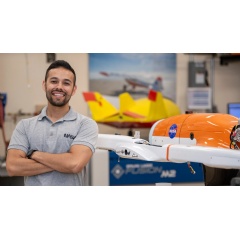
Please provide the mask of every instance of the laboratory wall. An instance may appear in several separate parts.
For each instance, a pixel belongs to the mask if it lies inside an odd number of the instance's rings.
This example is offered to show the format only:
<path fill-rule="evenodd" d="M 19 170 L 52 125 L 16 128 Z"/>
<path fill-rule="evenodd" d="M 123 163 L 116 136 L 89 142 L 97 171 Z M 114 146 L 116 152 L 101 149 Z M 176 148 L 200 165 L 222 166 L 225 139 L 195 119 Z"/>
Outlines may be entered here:
<path fill-rule="evenodd" d="M 227 102 L 240 102 L 240 97 L 239 93 L 240 85 L 240 61 L 229 62 L 227 65 L 220 65 L 220 58 L 215 56 L 214 57 L 210 54 L 177 54 L 177 100 L 176 100 L 182 111 L 183 112 L 187 110 L 188 103 L 187 100 L 188 78 L 188 61 L 202 62 L 206 62 L 206 68 L 208 76 L 208 80 L 210 87 L 212 90 L 212 103 L 216 108 L 217 112 L 223 113 L 227 113 Z"/>
<path fill-rule="evenodd" d="M 42 105 L 46 104 L 45 93 L 42 88 L 42 82 L 44 79 L 46 70 L 50 64 L 47 61 L 46 53 L 11 53 L 7 54 L 0 54 L 0 92 L 7 92 L 7 98 L 6 113 L 14 114 L 18 112 L 27 113 L 34 113 L 36 105 Z M 70 54 L 66 53 L 56 53 L 56 59 L 63 59 L 69 62 L 75 70 L 77 78 L 77 85 L 78 89 L 76 94 L 71 98 L 71 105 L 78 111 L 87 114 L 87 106 L 84 104 L 81 92 L 88 90 L 88 54 L 74 53 Z"/>

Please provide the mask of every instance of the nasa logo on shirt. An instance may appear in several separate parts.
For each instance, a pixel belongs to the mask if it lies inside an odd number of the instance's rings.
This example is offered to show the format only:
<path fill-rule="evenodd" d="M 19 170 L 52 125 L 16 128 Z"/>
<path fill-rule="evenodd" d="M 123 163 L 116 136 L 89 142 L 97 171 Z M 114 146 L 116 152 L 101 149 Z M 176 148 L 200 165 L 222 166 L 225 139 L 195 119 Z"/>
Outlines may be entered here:
<path fill-rule="evenodd" d="M 175 137 L 177 132 L 177 126 L 178 125 L 174 124 L 170 127 L 169 132 L 169 136 L 171 139 Z"/>

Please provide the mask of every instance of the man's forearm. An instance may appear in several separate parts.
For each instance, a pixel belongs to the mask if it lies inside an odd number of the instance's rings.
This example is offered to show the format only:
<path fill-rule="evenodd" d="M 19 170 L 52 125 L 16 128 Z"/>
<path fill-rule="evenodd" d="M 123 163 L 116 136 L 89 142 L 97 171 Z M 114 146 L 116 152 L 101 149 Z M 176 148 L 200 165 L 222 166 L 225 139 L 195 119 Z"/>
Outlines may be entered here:
<path fill-rule="evenodd" d="M 79 145 L 74 145 L 69 152 L 70 153 L 61 153 L 55 154 L 44 152 L 37 151 L 33 153 L 31 158 L 38 162 L 43 164 L 57 171 L 65 173 L 79 173 L 88 162 L 90 159 L 92 155 L 92 151 L 88 147 Z"/>
<path fill-rule="evenodd" d="M 6 164 L 7 171 L 9 176 L 31 176 L 40 174 L 48 172 L 53 171 L 53 169 L 45 165 L 35 161 L 31 159 L 19 157 L 18 159 L 15 159 L 14 164 L 7 161 Z"/>
<path fill-rule="evenodd" d="M 33 153 L 32 157 L 35 161 L 41 163 L 39 164 L 44 164 L 49 167 L 52 168 L 57 171 L 67 173 L 73 173 L 72 168 L 73 170 L 73 165 L 71 159 L 71 154 L 69 153 L 53 154 L 45 152 L 43 152 L 37 151 Z"/>

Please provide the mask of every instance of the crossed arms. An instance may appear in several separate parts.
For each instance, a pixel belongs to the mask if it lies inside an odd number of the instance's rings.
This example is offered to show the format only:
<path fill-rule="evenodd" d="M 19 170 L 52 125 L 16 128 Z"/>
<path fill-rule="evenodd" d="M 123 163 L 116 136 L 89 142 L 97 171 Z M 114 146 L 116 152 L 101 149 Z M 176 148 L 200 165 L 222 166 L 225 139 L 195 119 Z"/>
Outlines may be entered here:
<path fill-rule="evenodd" d="M 68 153 L 53 154 L 51 153 L 36 151 L 31 155 L 31 159 L 28 159 L 25 152 L 21 150 L 15 149 L 9 149 L 7 155 L 6 164 L 6 168 L 9 176 L 31 176 L 53 171 L 57 171 L 65 173 L 79 173 L 89 161 L 92 156 L 92 151 L 89 147 L 82 145 L 73 145 Z"/>

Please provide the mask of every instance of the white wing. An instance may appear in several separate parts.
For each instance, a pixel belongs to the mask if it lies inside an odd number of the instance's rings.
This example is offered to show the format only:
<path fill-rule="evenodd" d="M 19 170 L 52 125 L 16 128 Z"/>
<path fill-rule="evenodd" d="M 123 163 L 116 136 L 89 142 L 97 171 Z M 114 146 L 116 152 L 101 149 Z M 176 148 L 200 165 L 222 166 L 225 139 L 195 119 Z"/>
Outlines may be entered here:
<path fill-rule="evenodd" d="M 240 169 L 240 151 L 232 149 L 217 148 L 211 147 L 191 146 L 187 145 L 173 144 L 165 144 L 162 146 L 154 146 L 149 144 L 146 140 L 132 137 L 128 136 L 119 135 L 103 134 L 99 134 L 98 138 L 97 147 L 99 149 L 111 150 L 115 152 L 119 157 L 124 158 L 132 159 L 149 161 L 166 162 L 181 163 L 190 162 L 194 162 L 201 163 L 207 166 L 219 168 L 234 169 Z"/>

